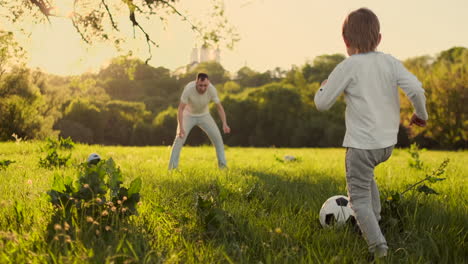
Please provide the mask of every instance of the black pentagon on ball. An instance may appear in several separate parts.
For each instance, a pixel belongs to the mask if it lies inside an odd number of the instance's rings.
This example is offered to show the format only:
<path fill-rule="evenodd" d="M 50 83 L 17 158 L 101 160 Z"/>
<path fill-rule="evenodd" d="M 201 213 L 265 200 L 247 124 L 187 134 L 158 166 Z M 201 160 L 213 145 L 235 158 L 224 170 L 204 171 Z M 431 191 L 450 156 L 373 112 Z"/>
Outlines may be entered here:
<path fill-rule="evenodd" d="M 336 221 L 334 214 L 327 214 L 325 217 L 325 223 L 328 225 L 334 225 Z"/>
<path fill-rule="evenodd" d="M 351 215 L 346 222 L 347 225 L 351 226 L 352 230 L 357 233 L 360 234 L 362 234 L 362 231 L 360 229 L 359 225 L 358 225 L 356 220 L 354 216 Z"/>
<path fill-rule="evenodd" d="M 339 198 L 335 200 L 338 206 L 347 206 L 348 202 L 348 200 L 342 197 Z"/>
<path fill-rule="evenodd" d="M 348 223 L 352 225 L 352 226 L 356 226 L 357 224 L 357 222 L 354 216 L 351 215 L 347 220 L 346 223 Z"/>

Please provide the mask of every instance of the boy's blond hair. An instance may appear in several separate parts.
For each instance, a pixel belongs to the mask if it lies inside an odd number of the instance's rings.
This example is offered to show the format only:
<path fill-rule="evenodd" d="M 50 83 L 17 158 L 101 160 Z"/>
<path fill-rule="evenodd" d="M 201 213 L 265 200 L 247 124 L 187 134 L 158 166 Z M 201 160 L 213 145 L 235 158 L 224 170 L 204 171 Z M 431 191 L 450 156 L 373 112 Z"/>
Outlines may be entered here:
<path fill-rule="evenodd" d="M 380 24 L 378 19 L 376 15 L 370 10 L 366 8 L 361 8 L 350 13 L 346 18 L 343 24 L 342 31 L 343 36 L 349 46 L 357 49 L 359 53 L 364 53 L 374 51 L 379 43 L 380 29 Z"/>

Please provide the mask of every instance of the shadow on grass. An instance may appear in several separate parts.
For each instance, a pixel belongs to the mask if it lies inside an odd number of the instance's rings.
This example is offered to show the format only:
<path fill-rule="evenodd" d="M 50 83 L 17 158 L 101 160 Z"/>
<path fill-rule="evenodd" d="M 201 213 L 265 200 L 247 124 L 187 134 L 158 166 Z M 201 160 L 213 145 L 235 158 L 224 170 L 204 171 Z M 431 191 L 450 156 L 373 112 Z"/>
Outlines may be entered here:
<path fill-rule="evenodd" d="M 185 177 L 174 177 L 146 186 L 154 193 L 147 197 L 148 207 L 139 218 L 139 238 L 135 237 L 142 245 L 137 253 L 140 260 L 149 255 L 160 261 L 168 260 L 174 255 L 178 257 L 177 262 L 205 262 L 268 263 L 330 263 L 364 263 L 367 256 L 367 248 L 364 241 L 360 235 L 346 229 L 342 231 L 322 229 L 318 221 L 318 214 L 323 202 L 332 195 L 345 194 L 345 180 L 326 174 L 317 174 L 313 171 L 293 172 L 289 176 L 287 171 L 265 170 L 250 168 L 237 168 L 213 177 L 198 177 L 196 172 Z M 389 229 L 386 234 L 391 250 L 387 263 L 410 263 L 436 260 L 441 263 L 456 263 L 466 256 L 462 248 L 466 245 L 466 225 L 467 215 L 463 216 L 463 210 L 458 211 L 443 207 L 443 204 L 418 201 L 409 196 L 404 198 L 405 232 Z M 442 239 L 446 234 L 450 247 L 446 246 Z M 146 229 L 149 233 L 144 233 L 141 229 Z M 153 255 L 156 250 L 157 256 Z"/>
<path fill-rule="evenodd" d="M 195 196 L 193 208 L 198 229 L 194 230 L 198 234 L 188 233 L 182 234 L 189 244 L 208 243 L 225 253 L 225 258 L 239 263 L 264 262 L 296 262 L 302 260 L 306 252 L 303 246 L 313 239 L 314 233 L 323 231 L 318 220 L 318 213 L 323 202 L 331 196 L 342 193 L 344 189 L 344 182 L 327 175 L 309 175 L 304 178 L 299 177 L 291 178 L 279 173 L 248 169 L 231 169 L 227 174 L 235 175 L 235 178 L 215 179 L 200 183 L 191 183 L 191 192 L 183 194 Z M 170 187 L 164 186 L 165 191 L 177 193 L 182 187 L 167 183 Z"/>
<path fill-rule="evenodd" d="M 464 263 L 468 258 L 468 253 L 466 249 L 468 242 L 468 210 L 466 206 L 460 206 L 457 204 L 449 204 L 449 200 L 444 200 L 435 195 L 428 195 L 416 192 L 412 192 L 402 197 L 397 210 L 392 210 L 383 202 L 382 219 L 381 224 L 382 230 L 388 241 L 390 248 L 394 249 L 393 258 L 392 262 L 407 262 Z M 382 194 L 383 201 L 388 192 L 388 190 L 382 190 Z"/>

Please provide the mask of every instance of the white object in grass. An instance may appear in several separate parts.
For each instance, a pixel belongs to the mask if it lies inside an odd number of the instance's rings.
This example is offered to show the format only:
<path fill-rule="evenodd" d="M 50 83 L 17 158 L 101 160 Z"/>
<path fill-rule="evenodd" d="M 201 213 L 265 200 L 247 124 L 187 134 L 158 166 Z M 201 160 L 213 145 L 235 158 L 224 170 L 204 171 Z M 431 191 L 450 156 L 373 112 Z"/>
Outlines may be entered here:
<path fill-rule="evenodd" d="M 88 164 L 97 164 L 101 159 L 101 158 L 98 153 L 93 153 L 89 155 L 87 159 Z"/>

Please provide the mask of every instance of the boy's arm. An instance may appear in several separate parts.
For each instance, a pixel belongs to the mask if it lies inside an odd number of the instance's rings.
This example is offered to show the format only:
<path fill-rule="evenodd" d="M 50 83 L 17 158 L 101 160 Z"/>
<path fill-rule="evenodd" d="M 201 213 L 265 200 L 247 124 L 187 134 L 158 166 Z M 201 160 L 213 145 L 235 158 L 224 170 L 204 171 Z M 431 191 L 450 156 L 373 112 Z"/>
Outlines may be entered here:
<path fill-rule="evenodd" d="M 415 124 L 421 126 L 425 126 L 425 122 L 428 118 L 426 107 L 426 98 L 421 84 L 417 78 L 405 68 L 401 62 L 397 61 L 396 64 L 396 73 L 397 85 L 401 87 L 404 92 L 411 102 L 415 110 L 415 113 L 411 119 L 411 124 Z"/>
<path fill-rule="evenodd" d="M 327 80 L 323 82 L 321 86 L 315 95 L 314 100 L 317 110 L 321 111 L 325 111 L 331 108 L 336 101 L 338 97 L 345 89 L 352 80 L 352 74 L 349 68 L 345 67 L 345 63 L 340 63 L 332 72 Z"/>

